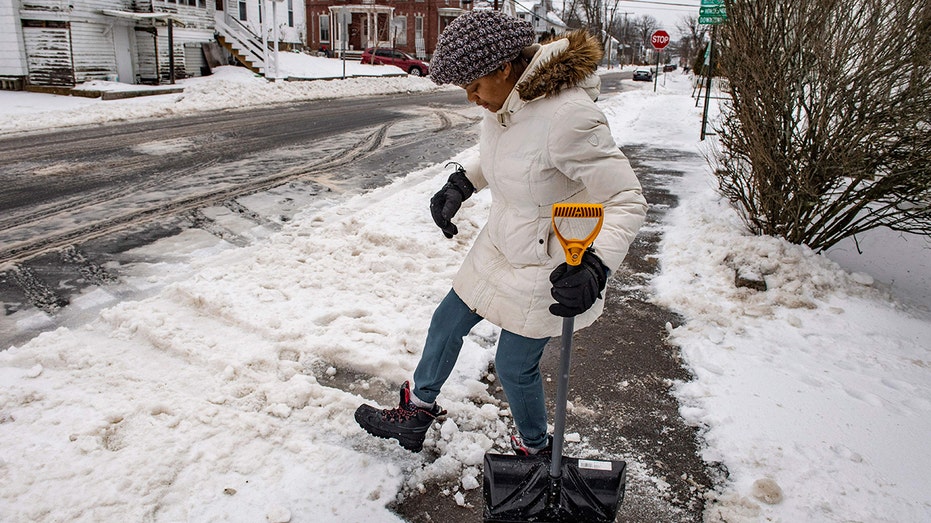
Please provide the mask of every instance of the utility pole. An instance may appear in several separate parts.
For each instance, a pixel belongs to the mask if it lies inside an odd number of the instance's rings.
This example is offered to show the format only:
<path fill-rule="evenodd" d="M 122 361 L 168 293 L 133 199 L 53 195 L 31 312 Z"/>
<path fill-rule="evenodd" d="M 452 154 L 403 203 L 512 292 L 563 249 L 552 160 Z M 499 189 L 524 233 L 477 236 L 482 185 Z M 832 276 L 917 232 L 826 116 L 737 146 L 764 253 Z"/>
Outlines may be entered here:
<path fill-rule="evenodd" d="M 173 18 L 169 17 L 167 21 L 168 46 L 169 48 L 169 78 L 170 84 L 174 85 L 176 79 L 175 70 L 173 27 L 174 27 Z"/>
<path fill-rule="evenodd" d="M 606 65 L 610 70 L 611 64 L 611 37 L 609 33 L 608 6 L 608 0 L 603 0 L 604 14 L 602 28 L 604 35 L 604 45 L 606 56 Z"/>
<path fill-rule="evenodd" d="M 628 15 L 634 13 L 630 12 L 623 12 L 624 18 L 624 30 L 623 35 L 622 50 L 619 51 L 619 55 L 618 59 L 619 63 L 619 67 L 622 67 L 621 59 L 623 47 L 627 45 L 628 23 Z"/>

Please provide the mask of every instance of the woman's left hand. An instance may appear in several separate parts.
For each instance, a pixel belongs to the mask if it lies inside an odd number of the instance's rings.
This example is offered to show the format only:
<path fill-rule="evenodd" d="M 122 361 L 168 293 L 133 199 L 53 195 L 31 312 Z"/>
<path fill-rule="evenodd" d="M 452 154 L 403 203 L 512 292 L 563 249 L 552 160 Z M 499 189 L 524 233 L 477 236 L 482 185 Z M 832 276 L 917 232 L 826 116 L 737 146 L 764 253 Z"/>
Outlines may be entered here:
<path fill-rule="evenodd" d="M 447 238 L 451 238 L 458 233 L 458 228 L 451 221 L 460 208 L 463 201 L 467 200 L 475 191 L 474 187 L 466 176 L 463 167 L 459 166 L 457 170 L 451 175 L 444 187 L 431 198 L 430 207 L 432 216 L 435 222 L 441 229 Z"/>

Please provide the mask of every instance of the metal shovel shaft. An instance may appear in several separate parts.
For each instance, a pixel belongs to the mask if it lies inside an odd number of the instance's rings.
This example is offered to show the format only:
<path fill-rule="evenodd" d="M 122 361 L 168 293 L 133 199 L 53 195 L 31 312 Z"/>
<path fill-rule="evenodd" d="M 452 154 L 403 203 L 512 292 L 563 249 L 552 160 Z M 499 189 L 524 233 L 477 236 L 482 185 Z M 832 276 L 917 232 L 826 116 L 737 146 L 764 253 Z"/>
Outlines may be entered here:
<path fill-rule="evenodd" d="M 564 318 L 553 437 L 553 452 L 549 459 L 544 455 L 524 456 L 486 453 L 484 460 L 483 496 L 485 505 L 483 517 L 485 523 L 508 523 L 540 521 L 567 522 L 614 523 L 624 492 L 626 463 L 622 461 L 595 461 L 563 456 L 564 438 L 568 398 L 568 383 L 574 318 Z"/>
<path fill-rule="evenodd" d="M 567 317 L 563 319 L 561 340 L 562 344 L 557 389 L 554 423 L 552 458 L 550 468 L 550 477 L 559 478 L 562 473 L 562 458 L 564 443 L 564 433 L 566 421 L 569 374 L 570 369 L 572 338 L 574 327 L 574 317 Z"/>

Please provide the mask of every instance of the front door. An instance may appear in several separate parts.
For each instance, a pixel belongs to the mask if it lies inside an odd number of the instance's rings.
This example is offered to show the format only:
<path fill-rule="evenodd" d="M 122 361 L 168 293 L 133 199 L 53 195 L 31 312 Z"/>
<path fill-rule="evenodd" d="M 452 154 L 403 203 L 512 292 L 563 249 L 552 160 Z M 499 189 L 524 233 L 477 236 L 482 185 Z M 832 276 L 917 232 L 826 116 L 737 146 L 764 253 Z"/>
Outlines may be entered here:
<path fill-rule="evenodd" d="M 135 76 L 130 28 L 130 26 L 114 25 L 112 29 L 116 63 L 118 78 L 119 82 L 132 84 L 136 83 Z"/>
<path fill-rule="evenodd" d="M 356 13 L 352 13 L 351 21 L 348 28 L 349 32 L 348 38 L 349 50 L 364 50 L 364 41 L 363 39 L 365 31 L 365 16 Z"/>

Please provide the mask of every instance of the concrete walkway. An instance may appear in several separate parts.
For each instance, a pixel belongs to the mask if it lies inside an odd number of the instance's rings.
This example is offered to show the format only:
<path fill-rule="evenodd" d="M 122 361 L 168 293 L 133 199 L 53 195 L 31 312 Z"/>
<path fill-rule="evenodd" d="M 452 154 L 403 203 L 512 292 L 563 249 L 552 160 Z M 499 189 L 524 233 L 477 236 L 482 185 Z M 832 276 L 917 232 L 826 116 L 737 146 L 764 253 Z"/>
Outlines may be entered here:
<path fill-rule="evenodd" d="M 32 86 L 27 87 L 25 91 L 66 96 L 77 96 L 89 98 L 100 98 L 104 100 L 114 100 L 157 95 L 182 93 L 185 89 L 178 85 L 165 85 L 153 86 L 130 84 L 108 83 L 98 85 L 92 84 L 88 86 L 82 85 L 74 87 L 54 87 Z"/>

